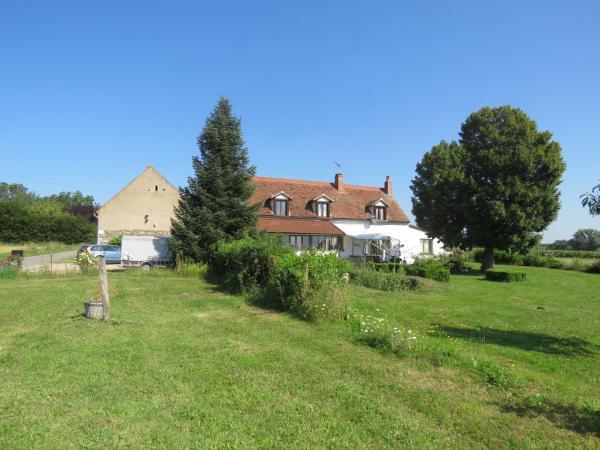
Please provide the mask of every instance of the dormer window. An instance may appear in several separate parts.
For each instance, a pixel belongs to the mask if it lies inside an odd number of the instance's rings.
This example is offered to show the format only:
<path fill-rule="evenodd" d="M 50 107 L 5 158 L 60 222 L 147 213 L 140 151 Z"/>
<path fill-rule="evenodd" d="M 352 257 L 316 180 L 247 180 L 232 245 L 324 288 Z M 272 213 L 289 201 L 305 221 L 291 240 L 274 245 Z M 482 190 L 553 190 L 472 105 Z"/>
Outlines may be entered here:
<path fill-rule="evenodd" d="M 281 193 L 275 195 L 271 197 L 271 207 L 273 212 L 275 216 L 289 216 L 290 212 L 290 201 L 293 199 L 283 192 L 279 192 Z"/>
<path fill-rule="evenodd" d="M 387 212 L 388 214 L 388 209 L 389 205 L 382 199 L 371 203 L 371 210 L 372 220 L 381 221 L 387 221 L 388 219 Z"/>
<path fill-rule="evenodd" d="M 318 202 L 317 203 L 317 215 L 320 217 L 329 217 L 329 202 L 327 201 L 320 201 Z"/>
<path fill-rule="evenodd" d="M 289 211 L 288 204 L 288 200 L 286 199 L 275 199 L 275 205 L 274 212 L 276 216 L 287 216 Z"/>
<path fill-rule="evenodd" d="M 375 209 L 375 216 L 376 220 L 384 221 L 387 219 L 386 208 L 385 206 L 376 206 Z"/>
<path fill-rule="evenodd" d="M 317 215 L 319 217 L 326 217 L 326 218 L 330 217 L 330 205 L 332 200 L 324 194 L 317 197 L 312 200 L 313 204 L 313 210 Z"/>

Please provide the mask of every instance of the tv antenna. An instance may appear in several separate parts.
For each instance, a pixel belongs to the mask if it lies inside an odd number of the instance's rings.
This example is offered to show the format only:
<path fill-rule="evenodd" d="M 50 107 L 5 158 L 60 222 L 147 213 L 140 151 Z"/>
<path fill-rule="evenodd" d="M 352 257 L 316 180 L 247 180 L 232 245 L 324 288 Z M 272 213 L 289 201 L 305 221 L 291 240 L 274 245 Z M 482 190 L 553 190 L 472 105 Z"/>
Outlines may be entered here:
<path fill-rule="evenodd" d="M 334 163 L 337 167 L 339 170 L 342 166 L 342 165 L 336 161 L 334 161 Z"/>

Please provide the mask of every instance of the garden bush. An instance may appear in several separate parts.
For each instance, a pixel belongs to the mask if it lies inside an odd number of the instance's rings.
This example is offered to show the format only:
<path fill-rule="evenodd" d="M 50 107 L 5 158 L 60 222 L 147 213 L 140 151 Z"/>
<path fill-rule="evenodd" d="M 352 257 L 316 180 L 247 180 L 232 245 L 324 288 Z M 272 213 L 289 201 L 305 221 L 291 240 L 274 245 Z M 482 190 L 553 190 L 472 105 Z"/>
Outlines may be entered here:
<path fill-rule="evenodd" d="M 276 257 L 295 253 L 290 247 L 284 246 L 278 236 L 270 236 L 266 234 L 261 234 L 255 238 L 249 236 L 239 240 L 223 242 L 218 243 L 216 249 L 209 262 L 210 274 L 223 283 L 226 288 L 236 293 L 251 291 L 266 287 L 273 271 Z"/>
<path fill-rule="evenodd" d="M 405 272 L 405 264 L 401 263 L 389 263 L 391 262 L 383 263 L 379 263 L 369 262 L 368 266 L 376 271 L 380 272 L 384 272 L 404 274 Z"/>
<path fill-rule="evenodd" d="M 490 269 L 485 272 L 486 278 L 487 280 L 492 281 L 511 282 L 524 281 L 526 278 L 526 274 L 523 272 L 516 272 L 494 269 Z"/>
<path fill-rule="evenodd" d="M 590 273 L 599 274 L 600 274 L 600 260 L 594 263 L 586 268 L 586 272 Z"/>
<path fill-rule="evenodd" d="M 438 267 L 440 268 L 432 267 L 422 267 L 420 266 L 410 265 L 406 267 L 406 273 L 409 275 L 416 276 L 433 280 L 443 282 L 449 282 L 450 278 L 450 271 L 448 268 Z"/>
<path fill-rule="evenodd" d="M 265 299 L 272 305 L 291 312 L 303 319 L 308 320 L 329 319 L 340 318 L 344 307 L 344 290 L 346 283 L 344 275 L 350 271 L 350 266 L 348 262 L 341 260 L 334 254 L 321 254 L 314 250 L 296 255 L 293 251 L 281 254 L 276 257 L 268 278 L 266 288 L 263 294 Z"/>
<path fill-rule="evenodd" d="M 540 255 L 531 254 L 523 255 L 522 262 L 524 266 L 542 267 L 546 266 L 547 262 L 546 258 Z"/>
<path fill-rule="evenodd" d="M 417 289 L 418 285 L 417 281 L 413 278 L 407 277 L 399 273 L 380 272 L 366 269 L 368 270 L 356 270 L 350 273 L 352 283 L 364 286 L 370 288 L 385 291 L 389 291 L 393 292 L 414 290 Z"/>
<path fill-rule="evenodd" d="M 522 264 L 523 260 L 523 256 L 521 254 L 504 250 L 500 250 L 494 249 L 494 257 L 495 263 L 501 264 L 514 265 L 518 265 Z M 471 251 L 470 258 L 479 263 L 483 262 L 483 258 L 484 250 L 480 248 L 476 248 Z"/>

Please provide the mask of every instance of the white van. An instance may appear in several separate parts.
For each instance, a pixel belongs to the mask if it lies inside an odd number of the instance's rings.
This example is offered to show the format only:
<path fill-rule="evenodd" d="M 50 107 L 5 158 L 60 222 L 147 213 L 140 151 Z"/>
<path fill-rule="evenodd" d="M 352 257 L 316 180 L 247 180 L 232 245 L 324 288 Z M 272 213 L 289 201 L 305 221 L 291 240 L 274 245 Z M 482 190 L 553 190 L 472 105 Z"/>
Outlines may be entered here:
<path fill-rule="evenodd" d="M 122 239 L 121 250 L 121 259 L 123 267 L 141 267 L 146 270 L 148 270 L 153 267 L 166 267 L 172 264 L 173 258 L 169 243 L 168 238 L 164 237 L 144 236 L 130 236 L 124 235 Z"/>

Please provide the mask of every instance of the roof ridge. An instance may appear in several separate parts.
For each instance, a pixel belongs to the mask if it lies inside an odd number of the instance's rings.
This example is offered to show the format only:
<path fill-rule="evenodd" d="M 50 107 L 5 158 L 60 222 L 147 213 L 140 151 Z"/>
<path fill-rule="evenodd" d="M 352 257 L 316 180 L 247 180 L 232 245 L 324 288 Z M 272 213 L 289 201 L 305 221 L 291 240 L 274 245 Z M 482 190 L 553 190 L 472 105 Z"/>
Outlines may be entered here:
<path fill-rule="evenodd" d="M 294 179 L 273 177 L 268 177 L 254 176 L 252 180 L 261 181 L 284 182 L 295 184 L 306 184 L 322 186 L 326 186 L 335 187 L 332 182 L 315 181 L 311 180 Z M 383 194 L 382 188 L 373 186 L 365 186 L 349 184 L 344 183 L 344 188 L 368 190 L 374 190 L 381 191 Z"/>

